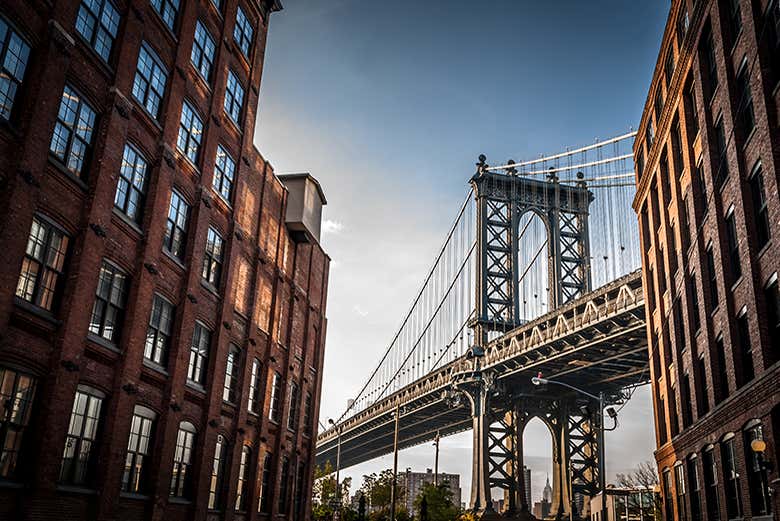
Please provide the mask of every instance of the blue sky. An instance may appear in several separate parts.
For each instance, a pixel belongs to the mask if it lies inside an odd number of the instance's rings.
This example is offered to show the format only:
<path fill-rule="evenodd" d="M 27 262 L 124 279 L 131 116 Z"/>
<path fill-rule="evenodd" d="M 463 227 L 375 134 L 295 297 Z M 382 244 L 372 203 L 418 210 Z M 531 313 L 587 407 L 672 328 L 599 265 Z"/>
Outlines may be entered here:
<path fill-rule="evenodd" d="M 279 172 L 310 171 L 322 184 L 328 200 L 322 243 L 333 260 L 328 307 L 329 319 L 321 419 L 338 416 L 380 357 L 423 278 L 466 191 L 478 155 L 484 152 L 495 165 L 509 158 L 526 159 L 622 134 L 639 123 L 669 7 L 669 1 L 575 1 L 485 0 L 480 2 L 452 0 L 284 0 L 285 9 L 271 18 L 255 142 Z M 652 458 L 653 432 L 649 393 L 643 389 L 622 412 L 622 429 L 610 435 L 609 474 L 630 469 L 636 462 Z M 442 470 L 464 474 L 463 500 L 468 501 L 470 443 L 467 435 L 442 441 Z M 527 456 L 534 456 L 534 498 L 541 493 L 550 444 L 540 425 L 526 432 Z M 422 470 L 433 461 L 428 446 L 402 452 L 399 466 Z M 349 469 L 356 476 L 390 466 L 388 459 Z"/>

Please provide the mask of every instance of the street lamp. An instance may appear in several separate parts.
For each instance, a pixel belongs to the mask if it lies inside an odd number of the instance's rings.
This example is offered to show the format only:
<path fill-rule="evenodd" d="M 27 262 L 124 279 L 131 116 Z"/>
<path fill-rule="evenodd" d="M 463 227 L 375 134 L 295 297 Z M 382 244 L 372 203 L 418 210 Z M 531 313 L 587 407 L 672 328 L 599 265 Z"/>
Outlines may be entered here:
<path fill-rule="evenodd" d="M 766 461 L 764 458 L 764 453 L 766 449 L 766 443 L 762 438 L 751 440 L 750 447 L 755 455 L 759 473 L 762 492 L 761 496 L 763 511 L 767 512 L 769 507 L 768 503 L 769 499 L 767 480 L 767 470 L 771 470 L 771 462 Z"/>
<path fill-rule="evenodd" d="M 394 446 L 393 450 L 394 454 L 393 475 L 391 494 L 391 512 L 390 521 L 395 521 L 396 517 L 396 499 L 397 477 L 398 455 L 398 440 L 399 430 L 400 408 L 400 403 L 397 402 L 394 413 L 395 418 L 394 433 Z"/>
<path fill-rule="evenodd" d="M 328 423 L 336 429 L 337 437 L 337 444 L 336 467 L 336 487 L 337 509 L 337 518 L 340 519 L 341 503 L 341 488 L 339 479 L 340 467 L 341 438 L 341 427 L 336 424 L 333 419 L 329 419 Z"/>
<path fill-rule="evenodd" d="M 438 487 L 438 473 L 439 453 L 440 435 L 438 430 L 437 432 L 434 441 L 433 445 L 435 446 L 435 454 L 434 477 L 434 485 Z"/>
<path fill-rule="evenodd" d="M 606 498 L 605 468 L 604 425 L 604 393 L 600 391 L 598 396 L 592 394 L 588 392 L 564 382 L 542 378 L 541 376 L 531 377 L 531 383 L 536 386 L 551 384 L 561 386 L 573 390 L 594 400 L 598 400 L 600 413 L 599 424 L 599 484 L 601 491 L 601 516 L 602 520 L 606 521 L 607 517 Z M 616 414 L 614 410 L 610 409 L 608 413 L 615 420 Z M 573 490 L 569 492 L 573 497 Z"/>

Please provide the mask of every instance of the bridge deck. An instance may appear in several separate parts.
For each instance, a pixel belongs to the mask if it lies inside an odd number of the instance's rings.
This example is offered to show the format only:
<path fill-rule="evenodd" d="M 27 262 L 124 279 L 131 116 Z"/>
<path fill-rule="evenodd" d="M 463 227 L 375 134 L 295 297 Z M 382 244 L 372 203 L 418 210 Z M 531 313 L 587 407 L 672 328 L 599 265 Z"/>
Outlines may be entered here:
<path fill-rule="evenodd" d="M 648 358 L 645 331 L 645 312 L 640 271 L 635 271 L 539 318 L 508 332 L 489 344 L 481 361 L 483 370 L 493 370 L 500 384 L 511 393 L 533 395 L 541 392 L 530 384 L 530 378 L 539 371 L 549 378 L 559 379 L 597 393 L 603 391 L 616 400 L 621 389 L 649 381 Z M 340 423 L 339 427 L 342 434 L 341 467 L 345 468 L 393 452 L 393 424 L 392 413 L 397 403 L 403 408 L 399 428 L 399 448 L 406 448 L 433 440 L 437 432 L 444 436 L 470 429 L 473 423 L 464 399 L 459 407 L 445 399 L 445 393 L 451 390 L 453 381 L 473 371 L 475 361 L 461 357 Z M 318 436 L 316 462 L 321 465 L 328 461 L 335 465 L 337 438 L 336 428 L 331 428 Z"/>

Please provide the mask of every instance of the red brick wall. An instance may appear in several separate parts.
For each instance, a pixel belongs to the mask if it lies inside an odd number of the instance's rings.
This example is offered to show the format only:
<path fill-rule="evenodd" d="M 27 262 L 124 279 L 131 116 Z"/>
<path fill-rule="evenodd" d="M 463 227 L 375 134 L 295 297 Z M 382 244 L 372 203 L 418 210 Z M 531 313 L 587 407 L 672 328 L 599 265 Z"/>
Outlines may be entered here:
<path fill-rule="evenodd" d="M 634 206 L 640 216 L 650 352 L 652 381 L 658 448 L 655 456 L 661 473 L 668 468 L 674 477 L 674 465 L 698 454 L 697 469 L 702 481 L 701 451 L 712 444 L 715 448 L 721 518 L 726 514 L 722 459 L 719 442 L 734 432 L 743 516 L 752 518 L 745 454 L 751 453 L 741 434 L 750 420 L 760 419 L 770 458 L 776 460 L 778 448 L 777 418 L 780 413 L 780 354 L 773 352 L 764 288 L 780 270 L 777 246 L 780 235 L 780 182 L 776 166 L 780 153 L 780 133 L 777 122 L 780 71 L 763 28 L 769 2 L 739 1 L 743 29 L 738 36 L 730 33 L 728 2 L 675 0 L 672 6 L 635 146 L 635 158 L 647 158 L 643 173 L 637 175 L 638 191 Z M 757 161 L 761 161 L 772 237 L 767 245 L 759 249 L 748 180 Z M 750 86 L 756 122 L 754 133 L 746 137 L 737 120 L 739 102 L 736 76 L 744 57 L 751 65 Z M 745 383 L 738 377 L 743 359 L 735 320 L 745 308 L 756 377 Z M 708 72 L 701 53 L 702 32 L 707 23 L 712 28 L 719 83 L 710 100 Z M 742 274 L 738 281 L 731 280 L 726 218 L 733 205 Z M 721 116 L 727 138 L 726 157 L 729 174 L 721 190 L 713 181 L 718 170 L 715 125 Z M 706 253 L 710 243 L 714 254 L 718 302 L 716 306 L 709 286 Z M 687 492 L 684 505 L 669 497 L 679 519 L 684 508 L 690 518 L 692 482 L 686 468 Z M 675 166 L 673 132 L 675 119 L 680 122 L 682 164 Z M 694 128 L 692 106 L 684 101 L 684 93 L 693 84 L 699 123 L 698 131 Z M 675 54 L 675 73 L 667 80 L 664 67 L 669 51 Z M 687 9 L 691 25 L 684 37 L 678 30 L 677 23 Z M 664 109 L 658 114 L 653 103 L 660 88 L 664 92 Z M 720 365 L 715 344 L 722 336 L 726 367 Z M 669 174 L 666 180 L 660 167 L 664 151 L 669 157 Z M 691 380 L 690 400 L 681 392 L 684 374 Z M 700 163 L 707 188 L 703 192 L 694 171 Z M 657 135 L 651 146 L 645 133 L 652 120 Z M 683 229 L 686 210 L 690 244 L 685 244 Z M 679 319 L 673 308 L 678 298 L 682 311 Z M 694 324 L 694 312 L 702 318 L 698 331 Z M 700 357 L 704 362 L 704 372 L 695 369 Z M 691 411 L 690 421 L 683 420 L 686 407 Z M 779 477 L 776 469 L 768 475 L 770 481 Z M 703 489 L 701 511 L 707 513 Z M 717 375 L 725 371 L 726 381 L 721 383 Z M 722 391 L 728 391 L 726 399 L 716 399 Z M 698 406 L 706 399 L 708 408 Z"/>
<path fill-rule="evenodd" d="M 115 0 L 121 19 L 110 65 L 104 63 L 74 29 L 79 1 L 58 2 L 9 0 L 0 13 L 27 39 L 32 51 L 10 122 L 0 122 L 0 365 L 35 376 L 38 385 L 29 425 L 25 431 L 18 480 L 0 483 L 0 519 L 166 519 L 260 519 L 277 517 L 281 455 L 291 459 L 289 519 L 307 519 L 326 325 L 325 308 L 329 259 L 318 244 L 294 243 L 283 223 L 286 190 L 252 144 L 270 1 L 239 0 L 256 27 L 251 64 L 242 57 L 232 35 L 238 0 L 224 0 L 221 15 L 209 0 L 182 0 L 175 32 L 169 31 L 147 0 Z M 72 237 L 57 307 L 51 313 L 39 312 L 13 296 L 33 215 L 45 214 Z M 106 393 L 95 450 L 97 464 L 94 487 L 79 490 L 65 489 L 57 481 L 74 394 L 79 384 L 87 384 Z M 48 147 L 65 82 L 76 87 L 98 112 L 96 133 L 84 180 L 74 178 L 49 157 Z M 101 263 L 105 258 L 123 268 L 129 279 L 122 332 L 113 348 L 86 335 Z M 131 418 L 137 403 L 157 412 L 147 480 L 150 493 L 142 498 L 119 494 Z M 148 185 L 141 225 L 130 224 L 112 207 L 123 150 L 129 140 L 148 159 Z M 140 42 L 147 41 L 164 61 L 170 75 L 157 124 L 131 96 Z M 154 293 L 159 293 L 176 305 L 168 367 L 162 372 L 143 362 L 143 347 Z M 178 425 L 186 419 L 197 427 L 191 502 L 180 504 L 169 500 L 169 485 Z M 192 205 L 184 262 L 175 261 L 161 249 L 172 186 Z M 175 149 L 182 99 L 192 101 L 205 120 L 198 165 L 193 165 Z M 203 390 L 186 384 L 189 348 L 196 319 L 213 331 Z M 189 62 L 196 19 L 204 23 L 215 38 L 217 49 L 211 86 L 206 85 Z M 223 272 L 217 293 L 201 284 L 200 273 L 209 225 L 220 231 L 226 242 Z M 207 511 L 209 481 L 217 434 L 225 435 L 230 445 L 224 480 L 225 512 Z M 215 151 L 221 143 L 237 161 L 233 205 L 225 204 L 211 189 Z M 237 72 L 246 87 L 241 131 L 222 111 L 227 67 Z M 227 352 L 231 343 L 240 347 L 242 362 L 237 405 L 222 402 Z M 252 446 L 246 514 L 233 513 L 241 448 L 245 443 Z M 256 513 L 265 452 L 272 451 L 272 515 Z M 246 411 L 252 359 L 262 360 L 262 415 Z M 269 421 L 270 376 L 275 370 L 284 376 L 282 420 L 278 426 Z M 295 469 L 300 461 L 306 463 L 305 510 L 293 516 Z M 286 429 L 290 382 L 300 385 L 299 427 L 296 433 Z M 303 432 L 303 398 L 308 391 L 314 395 L 312 432 Z M 275 333 L 280 318 L 292 334 L 280 340 Z M 243 303 L 235 302 L 235 286 L 240 284 Z"/>

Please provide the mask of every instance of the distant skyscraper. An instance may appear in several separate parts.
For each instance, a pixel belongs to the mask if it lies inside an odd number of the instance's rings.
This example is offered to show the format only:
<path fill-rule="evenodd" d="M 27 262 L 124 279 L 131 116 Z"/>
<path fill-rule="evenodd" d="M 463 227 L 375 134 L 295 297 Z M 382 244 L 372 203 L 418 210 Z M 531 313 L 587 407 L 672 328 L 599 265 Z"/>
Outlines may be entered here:
<path fill-rule="evenodd" d="M 545 502 L 551 503 L 552 499 L 552 489 L 549 480 L 549 474 L 547 477 L 545 486 L 543 490 L 542 499 Z"/>
<path fill-rule="evenodd" d="M 526 505 L 530 506 L 532 505 L 531 500 L 531 471 L 525 466 L 523 466 L 524 484 L 524 496 Z"/>

